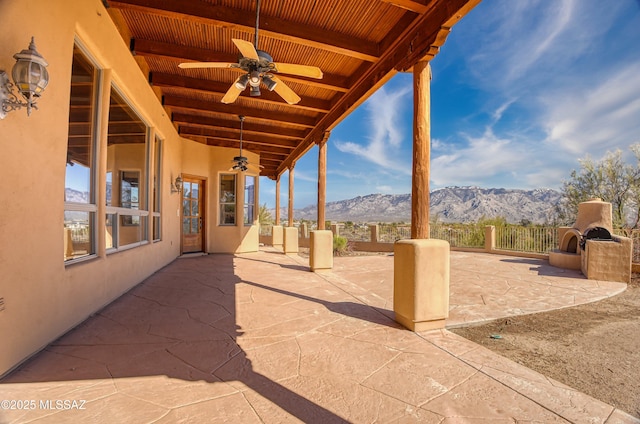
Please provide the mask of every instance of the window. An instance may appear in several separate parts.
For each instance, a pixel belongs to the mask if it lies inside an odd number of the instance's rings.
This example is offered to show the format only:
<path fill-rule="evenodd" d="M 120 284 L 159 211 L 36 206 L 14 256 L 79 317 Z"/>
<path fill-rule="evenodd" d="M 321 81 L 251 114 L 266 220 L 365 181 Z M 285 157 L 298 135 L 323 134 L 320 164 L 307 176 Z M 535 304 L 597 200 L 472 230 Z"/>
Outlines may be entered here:
<path fill-rule="evenodd" d="M 253 225 L 255 218 L 255 196 L 256 176 L 245 176 L 244 205 L 244 225 Z"/>
<path fill-rule="evenodd" d="M 69 126 L 65 184 L 64 239 L 64 258 L 65 262 L 93 256 L 96 252 L 95 233 L 97 207 L 96 200 L 96 167 L 97 113 L 97 94 L 99 90 L 100 71 L 87 57 L 78 45 L 74 45 L 73 54 L 70 99 Z"/>
<path fill-rule="evenodd" d="M 112 86 L 110 96 L 107 149 L 106 210 L 106 248 L 110 250 L 137 246 L 148 241 L 147 225 L 149 213 L 147 208 L 148 202 L 148 160 L 149 154 L 147 140 L 150 132 L 148 127 L 137 114 L 116 88 Z"/>
<path fill-rule="evenodd" d="M 154 143 L 154 150 L 153 152 L 154 158 L 153 191 L 153 210 L 152 217 L 153 221 L 152 232 L 153 230 L 152 239 L 153 241 L 157 241 L 161 240 L 161 190 L 162 172 L 161 174 L 162 166 L 162 140 L 156 137 Z"/>
<path fill-rule="evenodd" d="M 220 225 L 236 225 L 236 174 L 221 174 L 220 179 L 219 201 L 220 207 Z"/>

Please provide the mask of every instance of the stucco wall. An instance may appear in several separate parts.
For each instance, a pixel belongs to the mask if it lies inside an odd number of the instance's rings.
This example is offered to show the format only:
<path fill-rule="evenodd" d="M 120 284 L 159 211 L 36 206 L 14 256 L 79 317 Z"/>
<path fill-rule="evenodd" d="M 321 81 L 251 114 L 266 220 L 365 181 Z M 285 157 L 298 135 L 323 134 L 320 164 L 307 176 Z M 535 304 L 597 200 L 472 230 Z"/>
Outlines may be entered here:
<path fill-rule="evenodd" d="M 234 154 L 233 150 L 223 149 L 228 157 L 218 158 L 219 152 L 180 138 L 115 27 L 100 0 L 20 0 L 16 1 L 0 1 L 0 21 L 3 37 L 0 47 L 0 68 L 10 72 L 14 63 L 13 54 L 27 47 L 31 36 L 35 36 L 36 47 L 49 63 L 50 82 L 30 117 L 22 110 L 10 113 L 0 124 L 0 177 L 3 183 L 0 187 L 0 298 L 4 299 L 4 310 L 0 310 L 0 332 L 4 341 L 0 345 L 0 376 L 157 270 L 173 260 L 180 254 L 180 195 L 170 195 L 170 184 L 180 172 L 201 175 L 209 180 L 208 223 L 216 224 L 217 174 Z M 163 140 L 162 191 L 162 241 L 107 255 L 105 249 L 104 214 L 98 213 L 97 237 L 98 243 L 97 258 L 66 266 L 63 260 L 63 230 L 64 196 L 72 54 L 75 38 L 81 41 L 105 73 L 106 82 L 113 81 L 139 114 Z M 249 238 L 252 228 L 239 225 L 231 238 L 210 224 L 208 239 L 209 251 L 241 251 L 257 249 L 257 234 Z M 101 145 L 102 161 L 98 165 L 99 187 L 104 187 L 106 168 L 106 131 L 102 132 Z M 104 206 L 105 196 L 102 188 L 97 203 Z M 229 240 L 230 245 L 218 241 L 222 239 Z"/>

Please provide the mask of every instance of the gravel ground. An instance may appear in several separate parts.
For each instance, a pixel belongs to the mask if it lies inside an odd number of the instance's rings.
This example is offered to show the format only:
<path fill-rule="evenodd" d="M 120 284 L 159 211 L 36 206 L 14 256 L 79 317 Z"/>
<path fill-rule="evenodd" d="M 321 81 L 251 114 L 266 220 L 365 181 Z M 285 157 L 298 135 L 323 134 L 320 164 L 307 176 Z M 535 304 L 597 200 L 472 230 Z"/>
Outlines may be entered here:
<path fill-rule="evenodd" d="M 561 310 L 499 320 L 479 326 L 455 329 L 451 331 L 486 347 L 517 362 L 640 418 L 640 274 L 635 274 L 626 291 L 614 297 L 602 301 Z M 497 335 L 502 338 L 491 338 Z"/>

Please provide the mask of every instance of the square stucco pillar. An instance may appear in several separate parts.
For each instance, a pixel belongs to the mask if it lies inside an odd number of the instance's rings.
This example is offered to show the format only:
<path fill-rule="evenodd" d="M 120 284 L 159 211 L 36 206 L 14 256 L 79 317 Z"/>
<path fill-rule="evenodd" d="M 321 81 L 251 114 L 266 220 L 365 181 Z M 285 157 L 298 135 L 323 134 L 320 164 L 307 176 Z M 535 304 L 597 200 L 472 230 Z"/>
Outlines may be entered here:
<path fill-rule="evenodd" d="M 297 227 L 284 227 L 283 248 L 285 254 L 292 253 L 298 253 L 298 236 L 299 232 Z"/>
<path fill-rule="evenodd" d="M 283 227 L 279 225 L 274 225 L 272 228 L 272 246 L 282 248 L 283 244 Z"/>
<path fill-rule="evenodd" d="M 310 233 L 310 259 L 309 257 L 311 271 L 325 270 L 333 268 L 333 233 L 329 230 L 317 230 Z"/>
<path fill-rule="evenodd" d="M 423 331 L 444 328 L 449 309 L 450 255 L 449 243 L 443 240 L 431 239 L 411 239 L 397 241 L 394 245 L 394 309 L 396 321 L 413 331 Z"/>

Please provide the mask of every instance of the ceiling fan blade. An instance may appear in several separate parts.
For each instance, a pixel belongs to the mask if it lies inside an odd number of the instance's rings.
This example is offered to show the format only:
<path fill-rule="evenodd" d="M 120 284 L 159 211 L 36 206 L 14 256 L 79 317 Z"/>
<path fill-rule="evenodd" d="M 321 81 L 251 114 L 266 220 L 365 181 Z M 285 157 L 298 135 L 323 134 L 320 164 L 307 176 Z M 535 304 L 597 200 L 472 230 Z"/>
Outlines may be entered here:
<path fill-rule="evenodd" d="M 251 42 L 240 39 L 232 39 L 233 42 L 240 51 L 243 57 L 256 60 L 260 60 L 258 54 L 254 46 Z"/>
<path fill-rule="evenodd" d="M 287 103 L 292 104 L 297 104 L 301 99 L 296 93 L 281 80 L 275 76 L 271 77 L 277 84 L 274 89 Z"/>
<path fill-rule="evenodd" d="M 235 101 L 239 96 L 242 91 L 242 90 L 237 87 L 236 88 L 236 83 L 240 78 L 239 76 L 230 87 L 223 98 L 221 100 L 222 103 L 229 104 L 235 102 Z"/>
<path fill-rule="evenodd" d="M 206 68 L 230 68 L 237 64 L 232 63 L 218 62 L 186 62 L 184 63 L 179 63 L 178 67 L 183 69 Z"/>
<path fill-rule="evenodd" d="M 285 63 L 274 63 L 276 68 L 277 72 L 281 73 L 294 75 L 313 78 L 319 79 L 323 79 L 323 73 L 321 69 L 317 67 L 305 65 Z"/>

